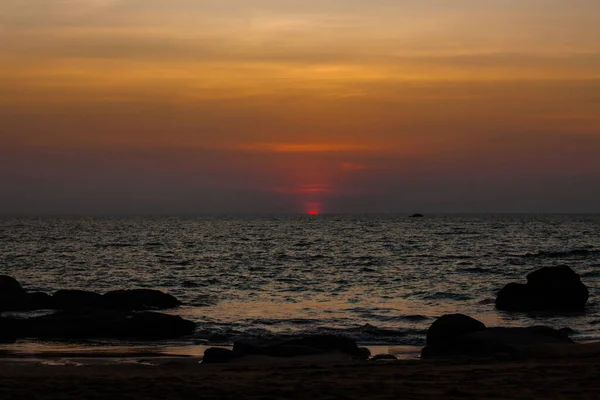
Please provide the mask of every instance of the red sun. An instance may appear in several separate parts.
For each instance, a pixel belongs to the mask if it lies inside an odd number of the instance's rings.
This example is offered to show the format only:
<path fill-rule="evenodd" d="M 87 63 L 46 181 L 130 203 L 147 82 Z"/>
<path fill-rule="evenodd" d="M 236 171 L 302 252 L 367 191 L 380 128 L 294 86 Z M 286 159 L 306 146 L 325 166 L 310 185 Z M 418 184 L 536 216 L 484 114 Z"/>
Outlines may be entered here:
<path fill-rule="evenodd" d="M 308 215 L 319 215 L 319 212 L 315 210 L 310 210 L 308 213 Z"/>

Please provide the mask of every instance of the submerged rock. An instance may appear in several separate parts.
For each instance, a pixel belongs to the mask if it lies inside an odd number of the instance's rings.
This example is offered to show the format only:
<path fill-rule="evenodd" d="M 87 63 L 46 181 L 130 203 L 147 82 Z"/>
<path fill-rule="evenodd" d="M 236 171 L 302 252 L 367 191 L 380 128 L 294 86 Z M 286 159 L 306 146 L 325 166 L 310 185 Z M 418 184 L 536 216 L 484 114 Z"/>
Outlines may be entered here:
<path fill-rule="evenodd" d="M 588 288 L 580 281 L 580 276 L 567 266 L 560 266 L 556 267 L 545 267 L 527 275 L 527 284 L 510 283 L 500 290 L 497 296 L 495 304 L 497 309 L 507 311 L 584 311 L 589 295 Z"/>
<path fill-rule="evenodd" d="M 122 290 L 110 291 L 103 295 L 104 306 L 109 309 L 132 310 L 163 309 L 175 308 L 182 304 L 178 299 L 171 295 L 162 292 L 158 290 L 146 289 L 133 289 L 131 290 Z"/>
<path fill-rule="evenodd" d="M 549 350 L 549 346 L 573 345 L 573 341 L 568 336 L 565 331 L 543 326 L 520 328 L 485 328 L 484 324 L 469 317 L 463 316 L 459 319 L 464 323 L 463 327 L 480 328 L 474 329 L 451 329 L 442 337 L 434 337 L 432 341 L 428 334 L 427 345 L 421 352 L 422 358 L 457 357 L 473 357 L 477 358 L 484 357 L 503 357 L 518 358 L 536 355 L 536 356 L 545 355 Z M 438 320 L 430 328 L 430 332 L 439 320 L 450 320 L 444 316 Z M 439 326 L 434 331 L 440 331 Z M 450 317 L 456 320 L 455 316 Z M 480 329 L 482 325 L 485 329 Z"/>

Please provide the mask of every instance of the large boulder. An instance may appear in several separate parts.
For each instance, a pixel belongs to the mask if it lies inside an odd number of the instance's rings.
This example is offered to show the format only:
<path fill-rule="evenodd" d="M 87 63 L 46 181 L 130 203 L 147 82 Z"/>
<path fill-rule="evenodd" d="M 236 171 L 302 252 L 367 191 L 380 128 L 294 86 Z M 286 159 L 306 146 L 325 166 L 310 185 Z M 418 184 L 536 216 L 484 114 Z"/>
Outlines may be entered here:
<path fill-rule="evenodd" d="M 450 342 L 459 336 L 469 333 L 485 330 L 486 326 L 481 322 L 468 316 L 461 314 L 448 314 L 450 315 L 445 315 L 436 320 L 429 328 L 427 334 L 427 343 L 431 345 L 436 345 Z"/>
<path fill-rule="evenodd" d="M 53 309 L 62 310 L 81 310 L 100 309 L 104 308 L 104 302 L 103 298 L 100 294 L 89 291 L 79 290 L 59 290 L 52 295 Z"/>
<path fill-rule="evenodd" d="M 164 309 L 175 308 L 182 304 L 178 299 L 171 295 L 162 292 L 158 290 L 144 289 L 135 289 L 131 290 L 117 290 L 108 292 L 104 294 L 103 299 L 106 308 L 121 310 L 137 310 Z"/>
<path fill-rule="evenodd" d="M 447 330 L 445 335 L 431 337 L 428 334 L 427 345 L 421 352 L 422 358 L 457 357 L 477 358 L 502 357 L 519 358 L 531 356 L 543 356 L 547 354 L 552 346 L 573 345 L 572 341 L 564 330 L 558 330 L 548 327 L 542 326 L 519 328 L 488 328 L 480 329 L 483 324 L 471 318 L 467 319 L 461 318 L 467 316 L 463 316 L 459 319 L 454 319 L 462 322 L 463 329 L 452 328 Z M 443 317 L 430 327 L 430 331 Z M 440 331 L 440 323 L 437 328 L 432 331 Z"/>
<path fill-rule="evenodd" d="M 54 301 L 52 297 L 48 294 L 43 292 L 32 292 L 26 294 L 22 310 L 26 311 L 41 310 L 48 310 L 55 309 Z"/>
<path fill-rule="evenodd" d="M 26 292 L 17 280 L 7 275 L 0 275 L 0 311 L 17 310 L 23 307 L 23 304 L 25 300 Z"/>
<path fill-rule="evenodd" d="M 497 296 L 495 304 L 497 309 L 507 311 L 583 311 L 589 296 L 588 288 L 580 281 L 580 276 L 567 266 L 560 266 L 556 267 L 545 267 L 527 275 L 527 284 L 510 283 L 500 290 Z"/>
<path fill-rule="evenodd" d="M 149 312 L 132 313 L 110 310 L 75 310 L 71 311 L 62 311 L 52 314 L 19 321 L 18 337 L 22 337 L 46 339 L 101 339 L 106 338 L 144 340 L 155 340 L 176 338 L 193 334 L 196 326 L 194 322 L 186 320 L 178 316 Z"/>
<path fill-rule="evenodd" d="M 157 340 L 175 338 L 191 335 L 195 332 L 196 324 L 191 321 L 183 319 L 182 317 L 154 312 L 140 312 L 129 314 L 123 326 L 125 328 L 122 332 L 126 338 L 134 338 L 138 340 Z"/>
<path fill-rule="evenodd" d="M 211 364 L 214 363 L 226 363 L 238 358 L 238 355 L 231 350 L 223 348 L 218 348 L 214 347 L 205 350 L 203 357 L 202 362 Z"/>
<path fill-rule="evenodd" d="M 23 331 L 23 326 L 20 320 L 13 318 L 0 317 L 0 344 L 14 343 L 21 335 Z"/>

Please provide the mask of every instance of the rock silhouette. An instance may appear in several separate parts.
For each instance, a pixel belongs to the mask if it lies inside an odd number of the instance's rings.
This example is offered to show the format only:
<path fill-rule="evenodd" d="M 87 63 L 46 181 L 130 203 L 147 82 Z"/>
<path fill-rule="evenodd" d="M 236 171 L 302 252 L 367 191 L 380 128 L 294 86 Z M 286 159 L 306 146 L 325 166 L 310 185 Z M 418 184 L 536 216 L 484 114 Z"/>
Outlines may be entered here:
<path fill-rule="evenodd" d="M 484 324 L 470 317 L 458 314 L 442 317 L 432 324 L 430 331 L 433 335 L 428 334 L 427 345 L 423 349 L 421 354 L 423 358 L 457 357 L 478 358 L 500 357 L 519 358 L 535 355 L 544 355 L 548 350 L 550 346 L 561 346 L 574 344 L 565 331 L 543 326 L 520 328 L 509 328 L 501 327 L 485 328 Z"/>
<path fill-rule="evenodd" d="M 107 292 L 103 297 L 104 305 L 107 308 L 114 309 L 133 310 L 164 309 L 175 308 L 182 304 L 180 301 L 173 296 L 162 292 L 158 290 L 146 289 L 134 289 L 130 290 L 119 290 Z"/>
<path fill-rule="evenodd" d="M 469 333 L 485 330 L 486 326 L 481 322 L 468 316 L 461 314 L 449 314 L 441 317 L 432 324 L 428 330 L 426 339 L 428 344 L 433 345 L 442 345 L 453 340 L 457 337 Z"/>
<path fill-rule="evenodd" d="M 6 275 L 0 275 L 0 311 L 17 310 L 24 305 L 26 295 L 26 291 L 22 287 L 20 283 L 15 279 Z"/>
<path fill-rule="evenodd" d="M 103 297 L 99 294 L 90 291 L 78 290 L 66 290 L 59 290 L 52 295 L 52 303 L 50 306 L 51 309 L 64 310 L 74 310 L 97 309 L 103 308 Z"/>
<path fill-rule="evenodd" d="M 79 339 L 107 339 L 157 340 L 174 338 L 194 334 L 196 324 L 181 317 L 153 312 L 144 312 L 134 313 L 110 310 L 74 310 L 72 311 L 60 311 L 56 313 L 27 319 L 5 318 L 0 318 L 0 332 L 8 332 L 13 338 L 28 338 L 62 340 Z"/>
<path fill-rule="evenodd" d="M 497 309 L 507 311 L 584 311 L 589 295 L 588 288 L 580 281 L 580 276 L 567 266 L 560 266 L 556 267 L 544 267 L 527 275 L 527 284 L 510 283 L 500 290 L 497 296 L 495 304 Z"/>
<path fill-rule="evenodd" d="M 25 291 L 17 280 L 7 275 L 0 275 L 0 311 L 63 310 L 71 311 L 82 310 L 116 310 L 127 311 L 158 310 L 174 308 L 182 304 L 178 299 L 173 296 L 158 290 L 148 289 L 134 289 L 110 291 L 103 295 L 94 292 L 82 290 L 62 289 L 57 291 L 51 296 L 42 292 L 35 292 L 29 293 Z"/>
<path fill-rule="evenodd" d="M 226 363 L 231 361 L 239 357 L 238 355 L 231 350 L 223 348 L 210 348 L 205 350 L 202 361 L 204 363 Z"/>

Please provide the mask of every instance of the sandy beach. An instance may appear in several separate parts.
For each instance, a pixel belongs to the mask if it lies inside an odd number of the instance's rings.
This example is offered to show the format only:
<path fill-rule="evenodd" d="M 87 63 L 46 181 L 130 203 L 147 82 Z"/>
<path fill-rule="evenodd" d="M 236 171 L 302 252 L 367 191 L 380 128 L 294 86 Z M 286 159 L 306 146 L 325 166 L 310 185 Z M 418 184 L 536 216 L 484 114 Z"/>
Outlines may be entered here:
<path fill-rule="evenodd" d="M 351 360 L 341 355 L 287 359 L 278 359 L 263 357 L 247 357 L 232 363 L 215 365 L 201 364 L 198 357 L 176 358 L 172 357 L 90 358 L 6 358 L 0 361 L 0 398 L 13 399 L 176 399 L 180 398 L 231 399 L 376 399 L 488 398 L 509 399 L 596 399 L 600 397 L 600 359 L 597 344 L 579 346 L 568 354 L 556 354 L 552 357 L 518 361 L 447 361 L 405 360 L 390 362 L 372 362 Z"/>

